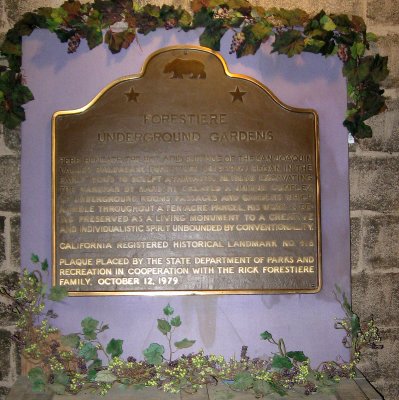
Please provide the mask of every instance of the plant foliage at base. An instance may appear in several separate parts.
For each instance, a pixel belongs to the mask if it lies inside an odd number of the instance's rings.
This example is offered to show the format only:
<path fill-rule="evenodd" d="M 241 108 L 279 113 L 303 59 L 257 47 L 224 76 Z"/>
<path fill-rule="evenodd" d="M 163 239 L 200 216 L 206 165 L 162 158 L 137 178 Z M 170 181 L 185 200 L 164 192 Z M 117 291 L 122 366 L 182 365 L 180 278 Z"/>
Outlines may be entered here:
<path fill-rule="evenodd" d="M 365 121 L 386 109 L 381 82 L 388 76 L 387 57 L 366 54 L 371 42 L 377 41 L 376 35 L 367 32 L 365 23 L 361 17 L 341 14 L 326 14 L 323 10 L 313 17 L 299 9 L 292 10 L 273 8 L 267 9 L 252 5 L 247 0 L 192 0 L 190 11 L 171 5 L 159 6 L 148 4 L 142 6 L 131 0 L 96 0 L 92 3 L 82 4 L 78 1 L 69 0 L 58 8 L 43 7 L 34 12 L 26 13 L 7 33 L 0 52 L 8 61 L 8 67 L 4 67 L 0 76 L 0 121 L 10 128 L 18 126 L 25 118 L 23 105 L 33 99 L 32 92 L 23 84 L 21 72 L 22 36 L 28 36 L 37 28 L 46 29 L 56 34 L 60 41 L 67 43 L 67 53 L 75 53 L 84 38 L 91 50 L 104 42 L 114 55 L 138 40 L 137 33 L 146 35 L 159 28 L 187 30 L 205 28 L 200 37 L 200 45 L 219 51 L 221 38 L 229 30 L 234 31 L 230 51 L 238 57 L 255 54 L 262 44 L 274 35 L 273 52 L 291 57 L 304 52 L 316 53 L 325 56 L 337 55 L 343 61 L 343 74 L 346 78 L 349 101 L 344 125 L 355 138 L 371 137 L 372 131 Z"/>
<path fill-rule="evenodd" d="M 132 356 L 122 359 L 124 341 L 112 338 L 105 346 L 101 341 L 101 334 L 110 327 L 91 317 L 84 318 L 81 322 L 81 331 L 65 335 L 50 325 L 50 320 L 58 316 L 50 309 L 46 311 L 46 301 L 61 301 L 67 294 L 63 287 L 55 287 L 48 289 L 42 278 L 43 273 L 48 273 L 48 261 L 40 262 L 39 257 L 33 254 L 31 260 L 42 268 L 33 272 L 23 271 L 18 280 L 7 278 L 1 282 L 0 294 L 8 300 L 10 310 L 18 315 L 17 331 L 13 337 L 23 356 L 37 365 L 28 372 L 33 390 L 39 392 L 49 390 L 58 394 L 68 393 L 73 394 L 88 390 L 104 395 L 115 385 L 145 387 L 156 387 L 172 393 L 183 391 L 193 393 L 207 384 L 227 383 L 231 390 L 252 392 L 258 398 L 274 392 L 282 396 L 298 388 L 307 395 L 313 392 L 331 390 L 340 378 L 353 378 L 355 365 L 360 361 L 363 348 L 382 349 L 380 336 L 372 318 L 363 324 L 352 309 L 344 293 L 337 286 L 336 295 L 345 313 L 345 317 L 336 321 L 335 328 L 345 330 L 343 344 L 353 350 L 350 362 L 325 361 L 313 369 L 309 359 L 302 350 L 287 351 L 283 338 L 276 340 L 268 330 L 260 334 L 260 338 L 274 345 L 278 350 L 267 359 L 251 358 L 247 356 L 247 347 L 243 345 L 239 359 L 205 354 L 202 350 L 172 359 L 177 351 L 194 346 L 195 341 L 186 338 L 173 342 L 174 331 L 183 324 L 179 315 L 174 315 L 174 309 L 168 304 L 163 310 L 163 317 L 157 320 L 158 329 L 166 338 L 169 355 L 164 357 L 165 349 L 162 344 L 152 343 L 143 352 L 144 362 Z M 105 358 L 108 365 L 102 364 Z"/>

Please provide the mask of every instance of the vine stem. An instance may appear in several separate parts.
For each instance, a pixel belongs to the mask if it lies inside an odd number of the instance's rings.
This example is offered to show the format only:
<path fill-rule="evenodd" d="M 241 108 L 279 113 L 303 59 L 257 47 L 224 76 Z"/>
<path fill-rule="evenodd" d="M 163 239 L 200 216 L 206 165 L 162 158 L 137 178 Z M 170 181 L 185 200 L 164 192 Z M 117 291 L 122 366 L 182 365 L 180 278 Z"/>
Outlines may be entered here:
<path fill-rule="evenodd" d="M 286 347 L 283 339 L 281 337 L 278 342 L 278 345 L 279 351 L 282 356 L 286 356 Z"/>

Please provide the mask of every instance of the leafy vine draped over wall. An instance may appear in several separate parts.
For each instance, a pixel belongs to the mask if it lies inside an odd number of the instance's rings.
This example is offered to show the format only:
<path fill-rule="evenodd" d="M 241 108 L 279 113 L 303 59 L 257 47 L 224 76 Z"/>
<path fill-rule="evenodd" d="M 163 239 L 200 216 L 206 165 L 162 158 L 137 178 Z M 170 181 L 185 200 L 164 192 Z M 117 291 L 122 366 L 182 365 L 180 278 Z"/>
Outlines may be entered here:
<path fill-rule="evenodd" d="M 149 4 L 141 7 L 131 0 L 96 0 L 92 3 L 83 4 L 75 0 L 68 0 L 58 8 L 45 7 L 25 14 L 7 33 L 0 52 L 8 61 L 8 67 L 2 67 L 0 78 L 0 121 L 8 128 L 16 128 L 25 118 L 23 105 L 33 99 L 31 91 L 24 85 L 21 71 L 22 55 L 22 36 L 28 36 L 37 28 L 46 29 L 55 33 L 60 40 L 68 44 L 67 53 L 76 52 L 82 39 L 86 39 L 90 50 L 105 42 L 113 54 L 129 47 L 137 39 L 137 33 L 146 35 L 158 28 L 190 30 L 201 27 L 205 28 L 200 37 L 200 45 L 219 51 L 221 38 L 229 29 L 234 31 L 230 52 L 240 57 L 256 53 L 261 44 L 273 36 L 272 51 L 292 57 L 303 52 L 317 53 L 326 56 L 336 55 L 343 61 L 343 74 L 347 80 L 348 104 L 344 125 L 355 138 L 372 137 L 372 130 L 364 121 L 386 110 L 385 99 L 380 84 L 388 75 L 387 58 L 379 55 L 365 55 L 371 43 L 378 38 L 367 31 L 362 17 L 340 14 L 327 14 L 323 11 L 312 17 L 301 9 L 288 10 L 275 8 L 267 9 L 252 5 L 245 0 L 192 0 L 190 11 L 171 5 L 158 6 Z"/>

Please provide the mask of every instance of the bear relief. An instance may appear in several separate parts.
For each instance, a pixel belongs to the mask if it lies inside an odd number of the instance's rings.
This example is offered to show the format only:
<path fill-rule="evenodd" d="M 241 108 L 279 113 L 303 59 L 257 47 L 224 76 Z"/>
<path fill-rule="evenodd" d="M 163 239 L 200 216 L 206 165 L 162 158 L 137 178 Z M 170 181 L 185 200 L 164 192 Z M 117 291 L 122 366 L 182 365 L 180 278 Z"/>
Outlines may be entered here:
<path fill-rule="evenodd" d="M 184 75 L 190 75 L 189 77 L 192 79 L 206 79 L 205 67 L 203 63 L 197 60 L 191 59 L 183 59 L 177 58 L 172 61 L 166 65 L 163 72 L 166 73 L 173 73 L 170 79 L 175 79 L 177 78 L 182 79 Z"/>

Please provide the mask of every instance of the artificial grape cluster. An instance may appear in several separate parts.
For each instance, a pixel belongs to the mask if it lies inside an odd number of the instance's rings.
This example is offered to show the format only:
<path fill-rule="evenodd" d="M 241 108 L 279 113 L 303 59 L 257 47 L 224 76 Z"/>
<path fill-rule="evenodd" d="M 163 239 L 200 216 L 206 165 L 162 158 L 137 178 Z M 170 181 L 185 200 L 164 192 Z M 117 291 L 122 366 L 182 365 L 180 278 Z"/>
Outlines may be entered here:
<path fill-rule="evenodd" d="M 220 7 L 214 12 L 213 17 L 215 19 L 229 19 L 230 15 L 230 12 L 228 8 L 224 7 Z"/>
<path fill-rule="evenodd" d="M 245 41 L 245 35 L 244 33 L 240 31 L 241 32 L 235 32 L 233 36 L 232 41 L 230 48 L 229 54 L 232 54 L 236 52 L 242 46 Z"/>
<path fill-rule="evenodd" d="M 165 29 L 168 30 L 175 28 L 177 25 L 177 19 L 175 18 L 170 18 L 165 21 L 164 26 Z"/>
<path fill-rule="evenodd" d="M 349 50 L 347 46 L 343 44 L 340 44 L 338 47 L 337 55 L 344 63 L 348 61 L 349 59 Z"/>
<path fill-rule="evenodd" d="M 86 374 L 87 372 L 87 368 L 86 361 L 81 357 L 80 356 L 77 360 L 77 365 L 78 369 L 81 374 Z"/>
<path fill-rule="evenodd" d="M 67 52 L 70 54 L 76 52 L 80 44 L 81 40 L 80 35 L 77 33 L 76 33 L 68 39 L 68 48 Z"/>
<path fill-rule="evenodd" d="M 308 381 L 305 386 L 305 390 L 304 393 L 305 395 L 309 395 L 313 393 L 313 392 L 317 392 L 317 386 L 312 382 L 310 382 Z"/>

